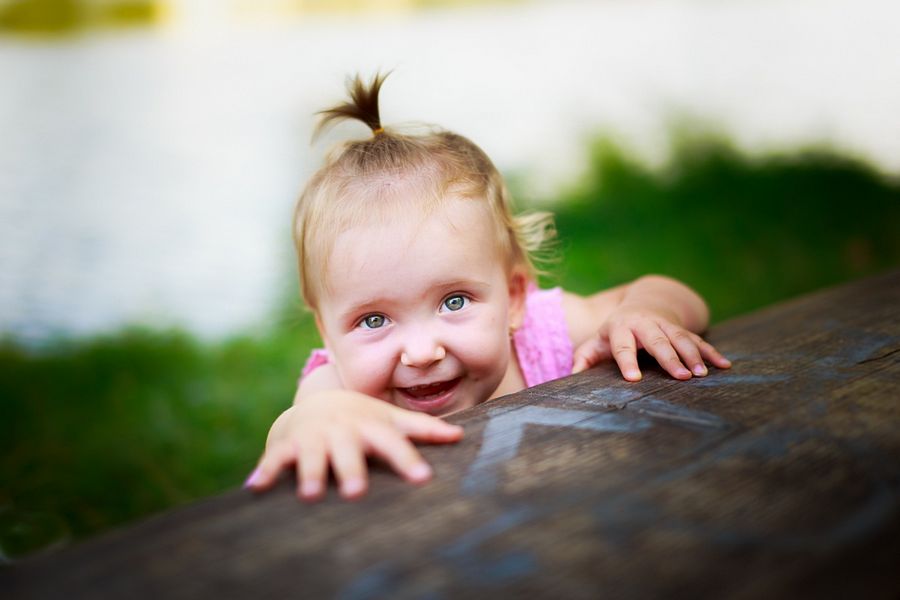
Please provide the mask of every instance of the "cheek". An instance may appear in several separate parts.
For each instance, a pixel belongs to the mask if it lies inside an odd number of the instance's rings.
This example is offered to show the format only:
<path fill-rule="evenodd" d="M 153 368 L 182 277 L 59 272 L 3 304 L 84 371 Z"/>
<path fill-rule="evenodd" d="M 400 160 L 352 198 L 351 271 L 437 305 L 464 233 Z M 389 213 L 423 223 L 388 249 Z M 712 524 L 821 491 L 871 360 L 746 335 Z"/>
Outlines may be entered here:
<path fill-rule="evenodd" d="M 387 354 L 376 345 L 364 346 L 353 345 L 349 347 L 340 347 L 334 348 L 334 360 L 339 365 L 338 370 L 344 386 L 348 389 L 377 397 L 381 396 L 384 389 L 392 377 L 393 369 L 393 362 L 387 358 Z"/>
<path fill-rule="evenodd" d="M 498 319 L 491 319 L 480 326 L 469 328 L 463 337 L 464 343 L 457 348 L 458 357 L 464 361 L 469 369 L 477 372 L 484 376 L 500 374 L 504 373 L 507 367 L 510 355 L 510 345 L 507 326 L 504 320 Z"/>

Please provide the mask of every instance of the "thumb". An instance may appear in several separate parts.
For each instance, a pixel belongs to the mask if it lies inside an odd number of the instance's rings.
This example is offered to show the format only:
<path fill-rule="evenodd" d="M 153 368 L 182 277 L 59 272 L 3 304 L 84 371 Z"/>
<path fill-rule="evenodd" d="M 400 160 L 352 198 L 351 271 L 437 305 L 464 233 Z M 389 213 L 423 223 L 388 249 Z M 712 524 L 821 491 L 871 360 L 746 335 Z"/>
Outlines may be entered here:
<path fill-rule="evenodd" d="M 611 354 L 608 341 L 598 336 L 590 339 L 581 344 L 574 352 L 573 357 L 573 366 L 572 373 L 578 373 L 588 369 L 602 361 L 610 358 Z"/>

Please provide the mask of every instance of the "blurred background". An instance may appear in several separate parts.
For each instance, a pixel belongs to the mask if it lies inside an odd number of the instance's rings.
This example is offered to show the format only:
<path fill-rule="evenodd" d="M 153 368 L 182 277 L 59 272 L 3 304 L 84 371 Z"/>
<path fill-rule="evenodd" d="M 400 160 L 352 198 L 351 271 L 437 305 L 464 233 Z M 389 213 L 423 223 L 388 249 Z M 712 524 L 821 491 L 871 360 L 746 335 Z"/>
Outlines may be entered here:
<path fill-rule="evenodd" d="M 434 123 L 475 139 L 505 173 L 520 206 L 554 210 L 562 240 L 562 259 L 543 283 L 589 293 L 652 272 L 672 275 L 695 287 L 709 300 L 715 322 L 795 295 L 900 265 L 900 39 L 894 31 L 900 9 L 886 0 L 614 0 L 582 1 L 469 0 L 0 0 L 0 563 L 71 543 L 144 515 L 238 486 L 253 467 L 272 421 L 290 403 L 300 368 L 318 336 L 298 300 L 289 221 L 295 197 L 332 142 L 367 133 L 351 124 L 339 126 L 312 145 L 313 113 L 343 99 L 346 76 L 393 70 L 382 91 L 382 116 L 387 125 Z"/>

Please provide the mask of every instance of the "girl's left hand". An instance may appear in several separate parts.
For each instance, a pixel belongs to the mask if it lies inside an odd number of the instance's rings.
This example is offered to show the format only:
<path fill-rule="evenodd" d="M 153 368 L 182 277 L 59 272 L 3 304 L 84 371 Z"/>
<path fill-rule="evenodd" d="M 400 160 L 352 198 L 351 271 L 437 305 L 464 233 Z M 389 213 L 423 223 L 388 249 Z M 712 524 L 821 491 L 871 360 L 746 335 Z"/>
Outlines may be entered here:
<path fill-rule="evenodd" d="M 676 324 L 677 320 L 674 315 L 646 308 L 622 306 L 613 311 L 600 328 L 597 335 L 580 345 L 574 352 L 573 373 L 581 372 L 604 360 L 614 358 L 627 381 L 638 381 L 643 377 L 638 367 L 637 351 L 642 348 L 648 351 L 670 375 L 679 380 L 688 380 L 694 375 L 704 377 L 708 372 L 704 360 L 719 368 L 729 368 L 732 364 L 710 344 L 697 335 Z"/>

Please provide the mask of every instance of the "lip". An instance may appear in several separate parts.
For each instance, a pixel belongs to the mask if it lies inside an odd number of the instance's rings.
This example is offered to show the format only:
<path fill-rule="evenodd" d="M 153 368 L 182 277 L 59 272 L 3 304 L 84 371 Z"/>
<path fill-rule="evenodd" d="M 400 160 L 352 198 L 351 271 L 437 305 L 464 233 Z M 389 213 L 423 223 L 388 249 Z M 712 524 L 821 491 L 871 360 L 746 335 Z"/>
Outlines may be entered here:
<path fill-rule="evenodd" d="M 423 398 L 414 396 L 404 391 L 404 388 L 394 388 L 402 399 L 404 404 L 410 409 L 431 414 L 437 414 L 451 404 L 461 381 L 463 377 L 459 377 L 448 381 L 452 381 L 452 385 L 441 393 L 436 395 Z"/>

